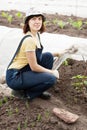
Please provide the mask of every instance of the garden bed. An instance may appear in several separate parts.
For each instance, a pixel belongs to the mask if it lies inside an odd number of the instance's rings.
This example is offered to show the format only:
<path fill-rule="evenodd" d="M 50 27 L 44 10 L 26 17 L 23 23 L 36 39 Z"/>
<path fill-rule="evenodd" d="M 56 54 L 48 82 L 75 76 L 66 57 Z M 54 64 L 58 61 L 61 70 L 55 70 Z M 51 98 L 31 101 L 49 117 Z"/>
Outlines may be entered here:
<path fill-rule="evenodd" d="M 86 84 L 87 68 L 87 62 L 83 61 L 79 61 L 71 59 L 67 59 L 67 64 L 63 63 L 60 67 L 59 69 L 60 77 L 58 83 L 52 88 L 48 91 L 52 94 L 52 96 L 51 100 L 45 101 L 41 99 L 37 98 L 30 102 L 27 100 L 23 100 L 9 96 L 3 96 L 2 92 L 1 94 L 0 92 L 0 130 L 87 130 L 87 88 Z M 46 31 L 52 33 L 65 34 L 70 36 L 87 38 L 87 23 L 86 25 L 87 19 L 85 18 L 78 18 L 74 16 L 66 16 L 55 14 L 45 14 L 47 18 L 46 25 Z M 52 111 L 54 107 L 63 108 L 71 112 L 79 115 L 80 117 L 78 121 L 77 122 L 73 124 L 69 124 L 69 125 L 65 123 L 54 115 Z M 1 11 L 0 14 L 0 25 L 6 26 L 10 27 L 21 28 L 20 23 L 24 22 L 23 21 L 23 17 L 19 18 L 19 16 L 17 16 L 18 11 L 12 11 L 8 12 L 8 15 L 12 15 L 12 21 L 8 21 L 6 17 L 3 17 Z M 77 28 L 77 26 L 72 27 L 72 24 L 70 24 L 69 20 L 76 21 L 81 20 L 82 22 L 81 28 Z M 83 76 L 81 75 L 85 76 L 85 79 L 83 78 L 77 81 L 77 83 L 79 83 L 85 81 L 85 82 L 81 87 L 80 84 L 76 87 L 76 80 L 77 80 L 76 76 Z M 58 24 L 58 20 L 59 21 L 62 20 L 62 22 L 66 23 L 62 29 Z M 76 79 L 72 79 L 73 75 Z M 24 16 L 24 13 L 21 14 Z"/>

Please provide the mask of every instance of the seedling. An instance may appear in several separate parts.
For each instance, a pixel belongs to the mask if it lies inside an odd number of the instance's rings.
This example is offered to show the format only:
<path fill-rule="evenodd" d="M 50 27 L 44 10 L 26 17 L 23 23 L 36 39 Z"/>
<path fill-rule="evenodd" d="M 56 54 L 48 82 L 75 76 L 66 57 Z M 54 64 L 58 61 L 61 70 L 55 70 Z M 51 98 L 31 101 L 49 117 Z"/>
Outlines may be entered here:
<path fill-rule="evenodd" d="M 47 110 L 45 113 L 46 118 L 49 118 L 50 114 L 49 110 L 48 112 Z"/>
<path fill-rule="evenodd" d="M 63 65 L 68 66 L 68 60 L 65 60 L 63 63 Z"/>
<path fill-rule="evenodd" d="M 41 114 L 39 113 L 37 117 L 37 120 L 38 122 L 41 121 Z"/>
<path fill-rule="evenodd" d="M 3 99 L 3 103 L 7 103 L 8 102 L 8 98 L 5 96 Z"/>
<path fill-rule="evenodd" d="M 17 107 L 16 108 L 15 110 L 17 114 L 19 111 Z"/>
<path fill-rule="evenodd" d="M 26 119 L 24 122 L 24 128 L 26 129 L 28 124 L 28 120 Z"/>
<path fill-rule="evenodd" d="M 22 18 L 23 16 L 21 12 L 19 12 L 15 14 L 18 18 Z"/>
<path fill-rule="evenodd" d="M 21 130 L 21 127 L 20 122 L 17 127 L 17 130 Z"/>
<path fill-rule="evenodd" d="M 81 75 L 75 75 L 77 76 L 73 76 L 72 79 L 74 79 L 74 82 L 72 84 L 75 88 L 77 91 L 84 92 L 85 89 L 86 91 L 87 83 L 87 76 Z"/>
<path fill-rule="evenodd" d="M 9 23 L 12 23 L 13 16 L 12 15 L 8 15 L 7 19 Z"/>
<path fill-rule="evenodd" d="M 6 109 L 8 116 L 11 116 L 13 112 L 12 113 L 12 108 L 11 107 L 7 109 Z"/>
<path fill-rule="evenodd" d="M 58 23 L 59 27 L 62 29 L 65 27 L 66 23 L 61 20 L 59 20 Z"/>
<path fill-rule="evenodd" d="M 80 20 L 76 21 L 75 21 L 71 23 L 72 26 L 80 30 L 82 29 L 82 24 L 84 23 Z"/>
<path fill-rule="evenodd" d="M 6 17 L 8 17 L 8 13 L 3 12 L 1 13 L 2 17 L 8 18 Z"/>
<path fill-rule="evenodd" d="M 8 14 L 9 13 L 2 12 L 2 17 L 5 17 L 8 21 L 10 24 L 12 22 L 13 16 Z"/>
<path fill-rule="evenodd" d="M 57 18 L 52 21 L 54 25 L 58 24 L 58 19 Z"/>
<path fill-rule="evenodd" d="M 35 126 L 35 122 L 32 122 L 31 125 L 33 128 Z"/>
<path fill-rule="evenodd" d="M 69 18 L 68 21 L 70 24 L 70 26 L 73 22 L 72 18 Z"/>
<path fill-rule="evenodd" d="M 2 107 L 3 103 L 2 104 L 2 100 L 0 100 L 0 107 Z"/>

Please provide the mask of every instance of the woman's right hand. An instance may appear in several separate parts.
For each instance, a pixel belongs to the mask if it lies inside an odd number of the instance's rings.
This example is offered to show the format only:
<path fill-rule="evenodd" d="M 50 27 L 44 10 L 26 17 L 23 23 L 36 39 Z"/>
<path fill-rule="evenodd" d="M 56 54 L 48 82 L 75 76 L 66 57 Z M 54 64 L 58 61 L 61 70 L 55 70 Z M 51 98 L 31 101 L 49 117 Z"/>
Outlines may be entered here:
<path fill-rule="evenodd" d="M 59 74 L 58 70 L 52 70 L 53 75 L 58 79 L 59 79 Z"/>

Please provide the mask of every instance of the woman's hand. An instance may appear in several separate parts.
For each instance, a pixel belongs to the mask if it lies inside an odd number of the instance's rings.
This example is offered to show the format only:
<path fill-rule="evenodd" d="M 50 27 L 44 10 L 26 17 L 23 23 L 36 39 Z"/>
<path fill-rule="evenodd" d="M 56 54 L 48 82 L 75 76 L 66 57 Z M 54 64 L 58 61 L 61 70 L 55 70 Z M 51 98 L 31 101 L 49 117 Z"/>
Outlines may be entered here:
<path fill-rule="evenodd" d="M 59 74 L 58 70 L 53 70 L 52 72 L 54 76 L 58 79 L 59 79 Z"/>

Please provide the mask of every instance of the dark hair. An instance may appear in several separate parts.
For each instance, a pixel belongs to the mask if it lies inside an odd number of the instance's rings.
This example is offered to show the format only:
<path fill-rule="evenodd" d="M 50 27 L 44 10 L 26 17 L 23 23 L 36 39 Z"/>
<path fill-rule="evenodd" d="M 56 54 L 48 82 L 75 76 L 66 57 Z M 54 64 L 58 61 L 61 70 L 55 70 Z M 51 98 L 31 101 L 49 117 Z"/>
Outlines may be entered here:
<path fill-rule="evenodd" d="M 28 23 L 30 19 L 34 17 L 34 15 L 32 15 L 28 17 L 25 19 L 25 22 L 23 28 L 23 33 L 26 34 L 29 30 L 30 32 L 30 28 Z M 44 23 L 45 19 L 41 14 L 42 18 L 42 26 L 40 30 L 38 31 L 41 33 L 45 32 L 45 27 Z M 38 15 L 37 14 L 37 16 L 38 16 Z M 40 15 L 39 14 L 39 16 L 40 16 Z"/>

